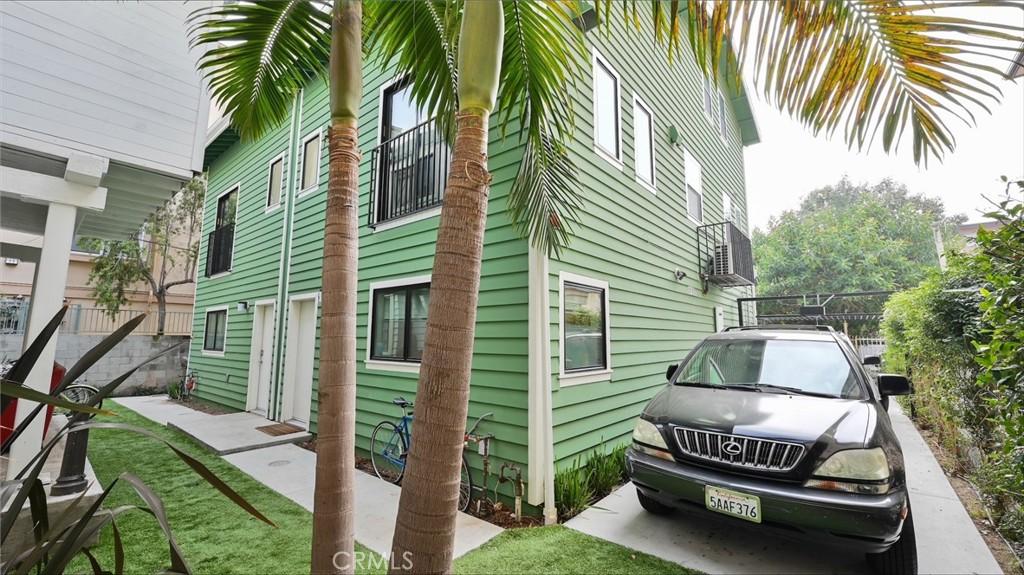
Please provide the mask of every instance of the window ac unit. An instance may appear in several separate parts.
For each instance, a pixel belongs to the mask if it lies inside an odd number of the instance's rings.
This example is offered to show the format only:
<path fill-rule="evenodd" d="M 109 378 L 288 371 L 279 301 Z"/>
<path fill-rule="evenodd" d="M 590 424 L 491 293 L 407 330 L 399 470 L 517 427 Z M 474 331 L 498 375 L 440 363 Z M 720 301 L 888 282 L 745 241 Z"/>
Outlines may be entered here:
<path fill-rule="evenodd" d="M 729 243 L 720 243 L 715 246 L 712 270 L 712 276 L 729 276 L 734 274 L 734 264 Z"/>
<path fill-rule="evenodd" d="M 750 241 L 732 222 L 723 222 L 705 227 L 705 236 L 708 240 L 707 265 L 707 279 L 712 283 L 725 287 L 748 286 L 754 284 L 753 261 Z M 712 228 L 717 228 L 717 232 L 711 232 Z"/>

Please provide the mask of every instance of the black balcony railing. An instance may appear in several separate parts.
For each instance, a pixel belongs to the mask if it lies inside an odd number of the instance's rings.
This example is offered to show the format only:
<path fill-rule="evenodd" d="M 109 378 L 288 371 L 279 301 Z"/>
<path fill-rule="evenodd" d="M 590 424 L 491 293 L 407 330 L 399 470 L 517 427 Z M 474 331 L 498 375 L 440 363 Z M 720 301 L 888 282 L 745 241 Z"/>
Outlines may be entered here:
<path fill-rule="evenodd" d="M 702 280 L 724 287 L 749 286 L 755 283 L 754 265 L 751 241 L 734 223 L 726 221 L 697 227 L 698 254 Z"/>
<path fill-rule="evenodd" d="M 225 226 L 218 228 L 208 234 L 208 246 L 206 266 L 206 276 L 210 276 L 229 271 L 231 270 L 234 229 L 234 225 L 230 224 Z"/>
<path fill-rule="evenodd" d="M 450 148 L 433 121 L 429 120 L 384 142 L 372 150 L 371 155 L 373 174 L 371 189 L 368 224 L 372 226 L 437 206 L 442 203 L 445 184 L 451 160 Z"/>

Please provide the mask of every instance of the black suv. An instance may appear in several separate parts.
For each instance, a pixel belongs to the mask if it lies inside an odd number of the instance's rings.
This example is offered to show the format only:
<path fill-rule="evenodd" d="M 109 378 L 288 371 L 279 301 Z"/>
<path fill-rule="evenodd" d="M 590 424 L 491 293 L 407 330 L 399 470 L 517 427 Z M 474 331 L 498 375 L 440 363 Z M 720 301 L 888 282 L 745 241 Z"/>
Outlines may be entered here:
<path fill-rule="evenodd" d="M 680 364 L 667 369 L 668 385 L 648 403 L 634 429 L 632 446 L 627 453 L 628 471 L 644 510 L 659 514 L 689 508 L 708 510 L 753 523 L 799 531 L 803 536 L 864 551 L 873 568 L 884 573 L 916 573 L 917 561 L 913 524 L 907 492 L 902 452 L 887 413 L 888 396 L 911 393 L 909 380 L 899 375 L 869 375 L 847 337 L 824 326 L 732 328 L 704 339 Z"/>

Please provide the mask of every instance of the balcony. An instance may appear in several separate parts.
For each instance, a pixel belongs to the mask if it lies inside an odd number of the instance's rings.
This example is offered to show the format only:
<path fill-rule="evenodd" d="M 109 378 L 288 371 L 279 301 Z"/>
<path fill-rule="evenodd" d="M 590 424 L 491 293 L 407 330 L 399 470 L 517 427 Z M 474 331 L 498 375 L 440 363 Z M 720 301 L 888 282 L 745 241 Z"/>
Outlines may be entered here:
<path fill-rule="evenodd" d="M 731 222 L 726 221 L 697 227 L 699 266 L 706 293 L 709 282 L 724 287 L 750 286 L 755 284 L 754 266 L 751 241 L 738 227 Z"/>
<path fill-rule="evenodd" d="M 432 119 L 428 120 L 382 143 L 371 151 L 372 177 L 368 222 L 371 227 L 421 212 L 441 205 L 451 158 L 451 150 Z"/>
<path fill-rule="evenodd" d="M 208 234 L 208 245 L 206 265 L 206 275 L 207 277 L 230 271 L 232 260 L 233 239 L 234 233 L 234 225 L 230 224 L 219 228 Z"/>

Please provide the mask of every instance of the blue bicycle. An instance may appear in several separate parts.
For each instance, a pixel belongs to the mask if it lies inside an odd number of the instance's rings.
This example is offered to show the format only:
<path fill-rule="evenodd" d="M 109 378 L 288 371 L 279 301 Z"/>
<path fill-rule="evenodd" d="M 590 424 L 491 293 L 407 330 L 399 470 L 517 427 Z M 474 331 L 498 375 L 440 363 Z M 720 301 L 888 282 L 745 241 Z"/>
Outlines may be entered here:
<path fill-rule="evenodd" d="M 374 429 L 371 436 L 371 462 L 377 477 L 399 485 L 404 474 L 407 456 L 412 437 L 410 424 L 413 420 L 413 403 L 401 397 L 393 399 L 394 404 L 403 410 L 403 416 L 395 422 L 382 420 Z M 468 508 L 473 487 L 468 465 L 464 455 L 462 459 L 459 505 L 459 510 L 463 511 Z"/>

